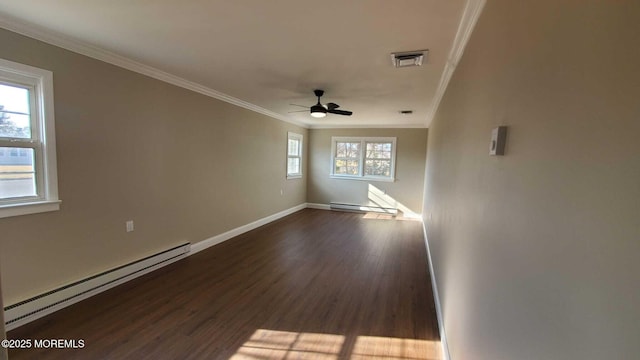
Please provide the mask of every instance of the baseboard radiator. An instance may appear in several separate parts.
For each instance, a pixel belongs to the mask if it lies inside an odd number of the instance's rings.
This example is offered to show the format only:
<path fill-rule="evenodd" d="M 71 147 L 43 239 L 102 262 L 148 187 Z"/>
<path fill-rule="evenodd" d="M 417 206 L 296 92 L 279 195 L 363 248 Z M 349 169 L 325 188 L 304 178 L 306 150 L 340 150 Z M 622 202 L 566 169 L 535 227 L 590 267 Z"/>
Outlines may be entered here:
<path fill-rule="evenodd" d="M 397 208 L 386 207 L 366 205 L 362 205 L 330 202 L 330 210 L 348 211 L 355 212 L 366 212 L 381 213 L 396 216 L 398 212 Z"/>
<path fill-rule="evenodd" d="M 8 331 L 61 309 L 109 289 L 159 268 L 186 257 L 190 251 L 191 243 L 186 243 L 167 250 L 95 275 L 39 295 L 4 308 L 5 314 L 5 326 Z"/>

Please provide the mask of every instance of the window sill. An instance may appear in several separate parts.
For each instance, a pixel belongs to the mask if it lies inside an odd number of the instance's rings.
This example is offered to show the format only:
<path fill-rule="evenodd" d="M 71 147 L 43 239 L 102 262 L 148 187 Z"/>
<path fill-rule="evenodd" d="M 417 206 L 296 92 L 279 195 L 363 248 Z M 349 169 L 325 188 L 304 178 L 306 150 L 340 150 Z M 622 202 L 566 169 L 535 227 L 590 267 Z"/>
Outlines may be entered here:
<path fill-rule="evenodd" d="M 59 211 L 61 200 L 53 200 L 51 201 L 43 201 L 27 203 L 12 204 L 8 204 L 0 205 L 0 218 L 3 218 L 31 214 L 54 211 Z"/>
<path fill-rule="evenodd" d="M 287 175 L 286 179 L 288 180 L 293 179 L 301 179 L 302 177 L 302 175 Z"/>
<path fill-rule="evenodd" d="M 350 176 L 330 175 L 330 178 L 335 179 L 349 180 L 366 181 L 388 182 L 395 182 L 395 178 L 390 178 L 372 177 Z"/>

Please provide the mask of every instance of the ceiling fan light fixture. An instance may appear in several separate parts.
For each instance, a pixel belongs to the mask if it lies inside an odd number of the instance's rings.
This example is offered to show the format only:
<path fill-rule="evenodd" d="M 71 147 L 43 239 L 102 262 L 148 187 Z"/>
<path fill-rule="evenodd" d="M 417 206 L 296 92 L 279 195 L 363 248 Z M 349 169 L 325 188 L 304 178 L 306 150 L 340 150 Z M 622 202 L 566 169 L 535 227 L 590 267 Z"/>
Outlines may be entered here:
<path fill-rule="evenodd" d="M 310 113 L 312 117 L 318 118 L 322 118 L 326 116 L 327 114 L 327 109 L 320 104 L 318 103 L 310 108 Z"/>

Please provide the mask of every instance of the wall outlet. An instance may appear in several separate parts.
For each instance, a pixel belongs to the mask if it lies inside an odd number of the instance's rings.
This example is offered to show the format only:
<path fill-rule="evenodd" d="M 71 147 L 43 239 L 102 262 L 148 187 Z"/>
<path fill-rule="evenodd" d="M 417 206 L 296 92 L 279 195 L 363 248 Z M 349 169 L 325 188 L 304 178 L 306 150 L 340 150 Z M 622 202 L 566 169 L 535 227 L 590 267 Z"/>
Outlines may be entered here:
<path fill-rule="evenodd" d="M 132 220 L 128 220 L 130 221 L 126 221 L 126 232 L 133 232 L 134 230 L 134 221 Z"/>

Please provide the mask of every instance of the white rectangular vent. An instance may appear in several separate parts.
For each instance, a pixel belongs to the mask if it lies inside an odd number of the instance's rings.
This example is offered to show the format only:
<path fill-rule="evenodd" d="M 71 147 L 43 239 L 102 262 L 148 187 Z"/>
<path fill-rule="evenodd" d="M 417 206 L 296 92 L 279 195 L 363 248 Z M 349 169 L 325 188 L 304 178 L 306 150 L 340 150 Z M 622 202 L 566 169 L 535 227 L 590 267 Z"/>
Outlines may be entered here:
<path fill-rule="evenodd" d="M 428 50 L 419 50 L 415 51 L 394 53 L 391 54 L 392 63 L 396 68 L 416 66 L 421 66 L 423 63 L 425 58 L 428 53 Z"/>

